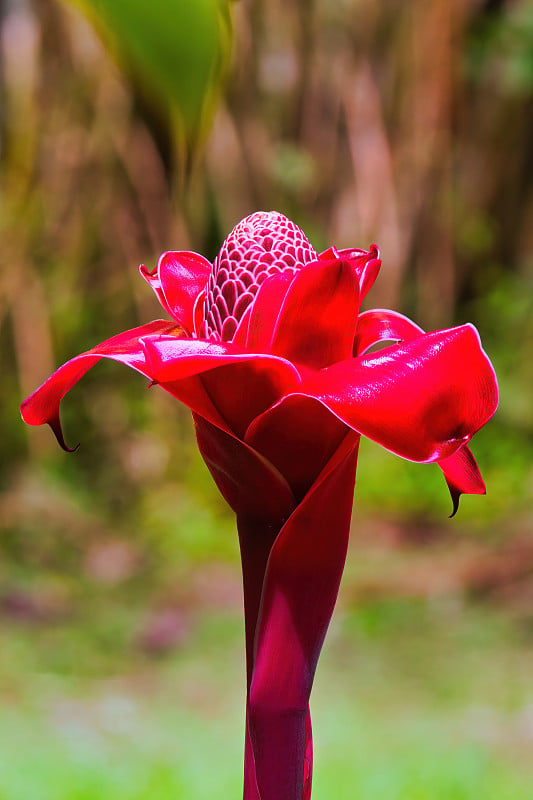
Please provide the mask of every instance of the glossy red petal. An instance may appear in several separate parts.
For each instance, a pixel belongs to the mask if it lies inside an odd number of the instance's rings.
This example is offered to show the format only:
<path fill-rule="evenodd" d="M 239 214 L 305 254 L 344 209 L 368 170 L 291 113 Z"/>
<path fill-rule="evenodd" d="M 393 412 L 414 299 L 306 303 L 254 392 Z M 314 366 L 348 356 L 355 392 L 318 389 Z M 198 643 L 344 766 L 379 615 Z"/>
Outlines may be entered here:
<path fill-rule="evenodd" d="M 271 550 L 265 576 L 255 640 L 255 655 L 249 699 L 249 727 L 257 779 L 261 800 L 302 800 L 305 775 L 306 749 L 311 754 L 305 738 L 311 736 L 307 724 L 309 696 L 319 655 L 335 603 L 346 554 L 352 505 L 358 439 L 349 434 L 321 476 L 282 528 Z"/>
<path fill-rule="evenodd" d="M 454 516 L 458 509 L 461 494 L 486 494 L 486 488 L 477 464 L 472 453 L 468 447 L 464 446 L 451 456 L 438 462 L 446 480 L 452 499 L 453 504 L 452 517 Z"/>
<path fill-rule="evenodd" d="M 497 408 L 498 390 L 493 367 L 482 349 L 477 332 L 472 325 L 425 334 L 409 342 L 387 348 L 376 354 L 342 362 L 316 373 L 304 382 L 303 392 L 316 397 L 350 427 L 406 459 L 421 462 L 440 461 L 450 456 L 469 440 L 490 418 Z"/>
<path fill-rule="evenodd" d="M 352 353 L 353 340 L 359 306 L 359 284 L 357 272 L 352 262 L 340 260 L 320 260 L 307 265 L 298 272 L 289 287 L 279 314 L 272 339 L 272 352 L 295 362 L 314 369 L 318 369 L 346 358 Z"/>
<path fill-rule="evenodd" d="M 32 425 L 49 424 L 63 449 L 69 450 L 63 438 L 59 416 L 60 403 L 65 394 L 82 378 L 85 373 L 103 357 L 112 359 L 128 365 L 148 377 L 152 377 L 146 362 L 145 353 L 141 343 L 142 336 L 157 334 L 169 334 L 173 332 L 177 335 L 184 332 L 172 321 L 157 320 L 119 334 L 68 361 L 56 371 L 29 397 L 22 404 L 21 413 L 25 422 Z"/>
<path fill-rule="evenodd" d="M 246 350 L 246 344 L 248 337 L 250 318 L 253 306 L 252 303 L 245 311 L 237 326 L 235 333 L 232 339 L 232 343 Z M 258 350 L 258 352 L 263 352 L 262 350 Z"/>
<path fill-rule="evenodd" d="M 174 381 L 160 383 L 156 384 L 185 405 L 194 413 L 199 415 L 222 430 L 234 436 L 236 435 L 231 429 L 226 421 L 222 416 L 210 397 L 202 380 L 202 374 L 198 374 Z"/>
<path fill-rule="evenodd" d="M 144 264 L 139 265 L 139 271 L 141 275 L 150 286 L 156 295 L 161 305 L 166 312 L 170 314 L 171 313 L 164 295 L 158 273 L 158 267 L 154 268 L 152 271 L 148 270 Z"/>
<path fill-rule="evenodd" d="M 252 358 L 248 360 L 230 364 L 209 371 L 202 375 L 202 382 L 217 408 L 233 432 L 243 439 L 248 427 L 255 418 L 277 403 L 280 398 L 298 386 L 298 380 L 292 371 L 287 370 L 283 364 L 275 360 Z"/>
<path fill-rule="evenodd" d="M 296 367 L 287 360 L 267 354 L 259 353 L 249 353 L 231 342 L 213 341 L 167 336 L 144 337 L 143 343 L 154 379 L 158 382 L 175 380 L 228 364 L 235 364 L 253 362 L 262 365 L 273 373 L 279 375 L 280 382 L 288 386 L 293 386 L 300 382 L 300 376 Z"/>
<path fill-rule="evenodd" d="M 292 395 L 282 399 L 273 407 L 254 419 L 246 432 L 245 441 L 256 450 L 260 452 L 285 476 L 297 499 L 301 500 L 342 441 L 346 434 L 347 427 L 315 398 L 300 395 Z"/>
<path fill-rule="evenodd" d="M 293 272 L 283 272 L 269 278 L 262 284 L 252 305 L 246 344 L 247 349 L 257 352 L 271 353 L 272 339 L 279 313 L 290 285 L 294 278 Z"/>
<path fill-rule="evenodd" d="M 339 251 L 339 257 L 345 259 L 346 257 L 357 264 L 360 288 L 360 297 L 361 301 L 365 298 L 367 294 L 372 287 L 379 273 L 381 265 L 381 260 L 379 250 L 376 245 L 372 245 L 367 255 L 364 251 L 360 256 L 360 250 L 344 249 Z"/>
<path fill-rule="evenodd" d="M 211 263 L 201 255 L 188 251 L 169 251 L 161 254 L 156 268 L 151 273 L 141 264 L 140 273 L 151 286 L 165 310 L 175 319 L 191 334 L 195 329 L 195 303 L 199 294 L 205 289 L 211 270 Z"/>
<path fill-rule="evenodd" d="M 193 309 L 194 329 L 194 333 L 197 338 L 200 336 L 200 332 L 202 328 L 203 322 L 203 318 L 204 314 L 203 309 L 204 304 L 206 295 L 206 291 L 204 289 L 197 297 L 194 303 Z"/>
<path fill-rule="evenodd" d="M 379 250 L 376 245 L 372 245 L 369 251 L 354 248 L 337 250 L 336 248 L 332 247 L 320 254 L 319 258 L 323 260 L 340 259 L 350 262 L 358 277 L 360 292 L 360 300 L 362 301 L 372 286 L 376 279 L 381 266 L 381 262 Z"/>
<path fill-rule="evenodd" d="M 253 419 L 278 401 L 283 395 L 297 390 L 301 382 L 298 371 L 289 361 L 269 355 L 246 353 L 232 343 L 195 340 L 179 340 L 169 337 L 144 339 L 148 362 L 154 380 L 183 401 L 193 410 L 203 415 L 206 398 L 201 398 L 202 408 L 192 404 L 194 398 L 185 401 L 180 382 L 195 375 L 201 375 L 201 382 L 209 399 L 232 432 L 242 437 Z"/>
<path fill-rule="evenodd" d="M 359 315 L 355 334 L 353 351 L 355 356 L 363 355 L 369 349 L 380 342 L 387 341 L 410 341 L 425 333 L 422 329 L 408 318 L 397 312 L 381 309 L 372 309 Z"/>
<path fill-rule="evenodd" d="M 195 428 L 200 451 L 223 496 L 236 514 L 244 518 L 252 517 L 263 520 L 270 532 L 291 514 L 295 506 L 294 496 L 284 476 L 263 456 L 255 451 L 248 445 L 194 413 Z M 270 533 L 266 535 L 268 553 L 272 542 L 269 539 Z M 260 543 L 256 540 L 255 544 L 258 548 Z"/>

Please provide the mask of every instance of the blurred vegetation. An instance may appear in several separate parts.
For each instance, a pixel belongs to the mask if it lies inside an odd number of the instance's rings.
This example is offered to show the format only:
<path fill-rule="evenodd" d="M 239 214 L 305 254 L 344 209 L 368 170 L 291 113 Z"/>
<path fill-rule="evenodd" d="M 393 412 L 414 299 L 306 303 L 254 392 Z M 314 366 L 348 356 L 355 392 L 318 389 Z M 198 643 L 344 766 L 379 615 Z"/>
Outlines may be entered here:
<path fill-rule="evenodd" d="M 155 798 L 182 790 L 188 796 L 212 796 L 203 764 L 184 741 L 183 775 L 169 757 L 146 751 L 136 773 L 112 772 L 126 745 L 92 718 L 72 700 L 96 683 L 137 676 L 125 695 L 143 695 L 128 745 L 134 762 L 145 746 L 140 730 L 161 731 L 163 753 L 172 752 L 166 697 L 176 686 L 162 677 L 189 670 L 189 663 L 228 661 L 227 676 L 239 665 L 237 544 L 232 520 L 197 455 L 188 411 L 120 366 L 102 363 L 71 393 L 63 408 L 67 439 L 83 446 L 71 457 L 60 451 L 48 430 L 28 429 L 19 420 L 18 405 L 60 362 L 119 331 L 163 315 L 135 268 L 141 261 L 151 266 L 165 249 L 194 249 L 212 258 L 230 227 L 253 210 L 278 208 L 301 225 L 317 248 L 380 245 L 384 264 L 369 303 L 403 311 L 429 329 L 470 321 L 477 326 L 498 373 L 502 400 L 496 418 L 474 439 L 473 448 L 488 486 L 487 498 L 463 498 L 458 516 L 449 523 L 450 502 L 439 469 L 405 463 L 365 441 L 361 449 L 352 550 L 343 598 L 348 622 L 325 674 L 355 701 L 354 717 L 334 692 L 317 705 L 325 720 L 335 711 L 324 777 L 317 772 L 317 798 L 343 764 L 346 783 L 365 797 L 396 798 L 525 798 L 526 770 L 519 754 L 531 744 L 530 692 L 521 676 L 531 659 L 533 576 L 533 407 L 531 402 L 533 327 L 533 12 L 527 0 L 491 0 L 379 3 L 370 0 L 142 2 L 3 0 L 0 4 L 0 232 L 0 343 L 4 376 L 0 420 L 0 647 L 5 655 L 0 676 L 0 699 L 19 698 L 23 716 L 7 713 L 4 730 L 14 732 L 0 781 L 0 798 L 43 798 L 42 786 L 57 773 L 70 723 L 50 734 L 48 710 L 64 694 L 81 732 L 51 797 Z M 455 746 L 455 702 L 436 703 L 430 681 L 441 668 L 447 638 L 438 629 L 449 630 L 456 664 L 437 692 L 479 705 L 503 739 L 478 740 L 467 731 Z M 236 747 L 222 734 L 238 763 L 228 785 L 239 789 L 241 740 L 232 681 L 226 704 L 185 710 L 177 725 L 206 733 L 202 715 L 212 717 L 214 734 L 235 717 Z M 28 735 L 27 720 L 35 721 L 33 780 L 17 766 L 18 736 Z M 402 657 L 427 669 L 417 680 L 429 695 L 412 694 L 409 709 L 402 704 L 410 677 L 394 669 Z M 353 654 L 355 671 L 382 676 L 365 701 L 365 680 L 341 675 L 344 653 Z M 512 708 L 494 697 L 493 687 L 510 676 L 517 686 Z M 393 755 L 390 773 L 380 774 L 383 725 Z M 149 709 L 153 674 L 164 682 L 153 713 Z M 209 627 L 205 620 L 222 605 L 228 616 Z M 415 772 L 416 748 L 422 748 L 427 775 Z M 473 678 L 486 670 L 494 678 L 480 687 Z M 387 684 L 387 706 L 371 704 Z M 353 796 L 340 786 L 334 796 Z"/>
<path fill-rule="evenodd" d="M 174 138 L 183 162 L 188 151 L 203 141 L 210 122 L 230 51 L 231 39 L 230 0 L 196 0 L 193 4 L 178 0 L 153 0 L 149 5 L 141 0 L 70 0 L 84 11 L 135 86 L 138 99 L 152 115 L 152 133 L 155 120 L 159 117 L 159 145 L 166 141 L 167 158 L 172 152 Z"/>

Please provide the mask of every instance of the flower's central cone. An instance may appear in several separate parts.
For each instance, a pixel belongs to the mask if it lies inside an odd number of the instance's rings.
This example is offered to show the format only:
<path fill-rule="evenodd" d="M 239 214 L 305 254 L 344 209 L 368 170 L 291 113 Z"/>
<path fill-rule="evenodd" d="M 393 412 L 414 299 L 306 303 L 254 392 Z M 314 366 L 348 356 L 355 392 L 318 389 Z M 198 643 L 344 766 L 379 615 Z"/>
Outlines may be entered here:
<path fill-rule="evenodd" d="M 304 265 L 316 259 L 317 254 L 300 228 L 279 212 L 257 212 L 247 217 L 237 224 L 225 240 L 214 262 L 208 283 L 204 306 L 203 337 L 231 341 L 239 322 L 256 295 L 261 284 L 269 277 L 277 273 L 288 271 L 294 274 Z"/>

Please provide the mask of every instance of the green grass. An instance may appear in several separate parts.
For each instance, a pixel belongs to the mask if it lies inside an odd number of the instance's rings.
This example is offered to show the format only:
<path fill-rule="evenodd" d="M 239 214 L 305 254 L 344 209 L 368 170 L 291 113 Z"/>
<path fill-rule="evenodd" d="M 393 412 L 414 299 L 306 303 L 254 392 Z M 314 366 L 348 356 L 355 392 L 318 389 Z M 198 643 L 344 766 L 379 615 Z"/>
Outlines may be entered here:
<path fill-rule="evenodd" d="M 338 610 L 319 668 L 312 704 L 315 741 L 314 800 L 530 800 L 533 781 L 533 765 L 530 760 L 533 690 L 530 684 L 533 650 L 528 633 L 495 611 L 481 607 L 397 600 L 373 602 Z M 103 656 L 86 672 L 84 663 L 91 646 L 90 633 L 77 667 L 70 660 L 57 672 L 48 639 L 53 630 L 10 625 L 0 629 L 3 657 L 0 673 L 2 712 L 0 719 L 0 800 L 224 800 L 241 796 L 243 698 L 242 630 L 237 612 L 212 610 L 199 616 L 188 638 L 174 654 L 154 659 L 133 651 L 109 652 L 107 668 Z M 69 640 L 67 624 L 62 645 Z"/>

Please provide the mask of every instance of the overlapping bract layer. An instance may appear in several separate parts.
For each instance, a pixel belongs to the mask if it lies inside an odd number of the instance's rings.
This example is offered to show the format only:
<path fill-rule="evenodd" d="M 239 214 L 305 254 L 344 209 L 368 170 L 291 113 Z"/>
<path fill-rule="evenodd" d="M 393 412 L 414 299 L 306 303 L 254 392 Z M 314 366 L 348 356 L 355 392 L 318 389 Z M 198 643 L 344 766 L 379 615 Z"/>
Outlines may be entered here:
<path fill-rule="evenodd" d="M 102 356 L 126 363 L 185 403 L 193 411 L 200 450 L 221 492 L 237 515 L 244 575 L 248 686 L 245 800 L 308 800 L 311 783 L 312 746 L 308 702 L 318 655 L 335 602 L 346 551 L 359 434 L 365 435 L 406 459 L 440 464 L 457 510 L 460 493 L 484 493 L 484 484 L 467 442 L 490 418 L 498 405 L 495 373 L 471 325 L 426 334 L 403 315 L 381 309 L 359 313 L 360 304 L 379 274 L 379 250 L 328 250 L 318 256 L 300 229 L 277 212 L 261 212 L 241 221 L 227 238 L 214 264 L 194 252 L 163 253 L 154 271 L 140 270 L 173 321 L 156 321 L 116 336 L 67 362 L 22 405 L 23 418 L 30 424 L 49 422 L 64 447 L 58 413 L 62 397 Z M 379 342 L 388 346 L 373 354 L 370 349 Z"/>
<path fill-rule="evenodd" d="M 194 412 L 246 442 L 267 425 L 265 415 L 275 420 L 275 441 L 283 441 L 284 417 L 298 418 L 298 397 L 314 398 L 347 427 L 371 438 L 401 456 L 417 461 L 447 461 L 444 469 L 455 499 L 461 491 L 484 492 L 483 484 L 471 458 L 458 455 L 455 463 L 450 460 L 491 416 L 498 402 L 495 375 L 471 325 L 426 334 L 410 320 L 392 311 L 378 310 L 359 314 L 360 303 L 377 276 L 380 263 L 378 249 L 337 251 L 333 248 L 318 256 L 298 227 L 277 212 L 258 213 L 240 222 L 227 238 L 213 266 L 203 257 L 192 252 L 169 252 L 162 255 L 154 272 L 140 269 L 174 322 L 157 321 L 117 336 L 66 363 L 22 405 L 23 418 L 31 424 L 50 423 L 59 437 L 59 400 L 101 356 L 127 363 L 184 401 Z M 374 343 L 392 342 L 384 351 L 367 354 Z M 269 455 L 274 461 L 287 461 L 286 448 L 275 458 L 270 440 Z M 318 450 L 329 437 L 314 437 Z M 469 468 L 462 471 L 457 465 L 468 462 Z M 301 443 L 311 432 L 297 436 Z M 225 341 L 231 327 L 234 336 Z"/>

